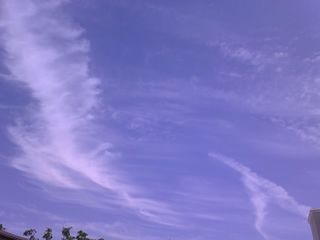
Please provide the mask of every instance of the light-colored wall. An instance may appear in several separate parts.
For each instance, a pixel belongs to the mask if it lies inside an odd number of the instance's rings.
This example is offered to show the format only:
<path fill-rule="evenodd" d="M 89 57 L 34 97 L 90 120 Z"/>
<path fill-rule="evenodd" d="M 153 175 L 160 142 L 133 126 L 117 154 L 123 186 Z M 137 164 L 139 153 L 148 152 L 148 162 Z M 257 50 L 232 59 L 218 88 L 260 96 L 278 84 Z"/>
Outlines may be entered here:
<path fill-rule="evenodd" d="M 313 237 L 313 240 L 320 240 L 320 209 L 311 209 L 309 215 L 308 219 L 311 229 Z"/>

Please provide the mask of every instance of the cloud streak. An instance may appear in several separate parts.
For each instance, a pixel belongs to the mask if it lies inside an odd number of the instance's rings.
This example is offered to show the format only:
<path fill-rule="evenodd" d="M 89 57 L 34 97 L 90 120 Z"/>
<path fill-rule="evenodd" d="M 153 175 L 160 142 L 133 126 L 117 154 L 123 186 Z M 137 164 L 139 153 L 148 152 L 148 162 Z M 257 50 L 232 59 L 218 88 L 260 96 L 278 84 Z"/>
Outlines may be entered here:
<path fill-rule="evenodd" d="M 249 168 L 234 160 L 225 156 L 215 153 L 210 153 L 209 156 L 214 159 L 220 161 L 232 169 L 241 174 L 242 181 L 244 185 L 248 191 L 250 198 L 252 204 L 254 208 L 256 218 L 255 221 L 255 227 L 258 232 L 266 239 L 268 239 L 268 235 L 266 233 L 263 228 L 265 223 L 265 218 L 267 214 L 267 208 L 270 203 L 276 204 L 283 209 L 287 211 L 295 214 L 303 218 L 306 218 L 310 207 L 299 203 L 282 187 L 271 181 L 260 176 L 254 172 Z"/>
<path fill-rule="evenodd" d="M 88 130 L 90 112 L 96 107 L 98 102 L 97 89 L 98 80 L 90 77 L 88 71 L 88 59 L 87 55 L 89 48 L 85 40 L 81 40 L 81 30 L 74 27 L 50 16 L 55 6 L 55 4 L 26 1 L 3 1 L 4 13 L 3 17 L 5 24 L 3 34 L 4 45 L 7 55 L 6 65 L 15 79 L 19 81 L 29 88 L 36 103 L 32 108 L 28 126 L 24 121 L 9 130 L 13 141 L 19 145 L 23 151 L 23 155 L 14 161 L 14 166 L 49 184 L 74 188 L 80 188 L 79 184 L 65 173 L 62 169 L 66 167 L 71 170 L 81 173 L 95 182 L 99 182 L 99 171 L 87 159 L 86 154 L 80 151 L 81 147 L 77 140 L 79 136 Z M 100 179 L 100 184 L 106 186 L 107 182 L 102 183 Z M 52 41 L 54 37 L 58 41 Z"/>
<path fill-rule="evenodd" d="M 51 186 L 75 190 L 88 189 L 101 189 L 117 196 L 117 201 L 130 208 L 137 209 L 141 216 L 149 220 L 160 221 L 161 213 L 170 212 L 167 207 L 154 201 L 138 197 L 132 197 L 132 194 L 141 194 L 140 189 L 127 183 L 125 176 L 111 166 L 115 159 L 115 155 L 111 153 L 112 144 L 100 138 L 97 132 L 101 131 L 95 122 L 95 115 L 99 107 L 99 88 L 100 80 L 91 76 L 89 69 L 89 42 L 83 38 L 83 30 L 70 22 L 59 10 L 60 6 L 64 1 L 19 1 L 11 0 L 2 2 L 2 15 L 1 36 L 6 57 L 5 64 L 13 79 L 30 89 L 34 103 L 28 110 L 25 118 L 18 120 L 16 125 L 9 129 L 11 139 L 21 150 L 21 154 L 12 161 L 12 165 L 34 179 Z"/>

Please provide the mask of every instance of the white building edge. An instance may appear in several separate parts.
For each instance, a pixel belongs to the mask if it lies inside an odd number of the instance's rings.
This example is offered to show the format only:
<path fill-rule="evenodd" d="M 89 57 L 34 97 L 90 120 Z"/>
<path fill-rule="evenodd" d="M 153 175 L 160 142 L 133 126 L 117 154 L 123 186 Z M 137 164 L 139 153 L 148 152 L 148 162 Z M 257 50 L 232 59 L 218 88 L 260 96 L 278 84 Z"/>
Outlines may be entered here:
<path fill-rule="evenodd" d="M 311 209 L 309 213 L 308 220 L 308 221 L 310 225 L 313 237 L 313 240 L 320 240 L 320 208 L 316 209 Z"/>

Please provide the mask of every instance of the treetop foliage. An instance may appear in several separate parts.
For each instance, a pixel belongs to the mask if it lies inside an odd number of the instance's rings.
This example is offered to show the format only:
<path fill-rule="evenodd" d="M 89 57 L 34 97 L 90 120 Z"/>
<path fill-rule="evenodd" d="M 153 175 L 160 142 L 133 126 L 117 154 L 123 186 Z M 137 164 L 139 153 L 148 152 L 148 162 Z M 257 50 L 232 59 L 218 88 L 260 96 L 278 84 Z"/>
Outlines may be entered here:
<path fill-rule="evenodd" d="M 72 227 L 63 227 L 61 233 L 62 235 L 61 240 L 104 240 L 103 238 L 95 239 L 89 238 L 87 233 L 82 230 L 80 230 L 78 231 L 76 236 L 72 236 L 71 231 Z M 30 240 L 38 240 L 40 239 L 36 237 L 37 230 L 36 232 L 36 229 L 30 229 L 24 230 L 23 235 L 26 237 Z M 53 238 L 53 232 L 51 228 L 47 228 L 44 232 L 42 236 L 42 239 L 45 240 L 52 240 Z M 0 230 L 5 230 L 5 228 L 2 223 L 1 225 L 0 223 Z"/>

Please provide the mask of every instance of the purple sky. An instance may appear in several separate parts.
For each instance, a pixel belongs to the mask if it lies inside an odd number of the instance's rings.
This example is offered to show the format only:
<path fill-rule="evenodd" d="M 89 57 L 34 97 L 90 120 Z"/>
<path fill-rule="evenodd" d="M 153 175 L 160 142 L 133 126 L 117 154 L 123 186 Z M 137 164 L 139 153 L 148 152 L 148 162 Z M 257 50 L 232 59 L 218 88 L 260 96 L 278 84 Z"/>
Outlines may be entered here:
<path fill-rule="evenodd" d="M 81 228 L 93 236 L 101 236 L 109 240 L 236 240 L 243 239 L 256 240 L 312 239 L 306 217 L 310 207 L 320 207 L 319 179 L 320 167 L 320 2 L 315 0 L 294 1 L 290 0 L 196 0 L 79 0 L 75 1 L 55 0 L 0 0 L 0 180 L 1 184 L 0 207 L 0 221 L 10 231 L 20 234 L 25 228 L 34 227 L 41 232 L 48 226 L 53 227 L 56 234 L 64 226 L 74 226 L 75 231 Z"/>

